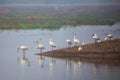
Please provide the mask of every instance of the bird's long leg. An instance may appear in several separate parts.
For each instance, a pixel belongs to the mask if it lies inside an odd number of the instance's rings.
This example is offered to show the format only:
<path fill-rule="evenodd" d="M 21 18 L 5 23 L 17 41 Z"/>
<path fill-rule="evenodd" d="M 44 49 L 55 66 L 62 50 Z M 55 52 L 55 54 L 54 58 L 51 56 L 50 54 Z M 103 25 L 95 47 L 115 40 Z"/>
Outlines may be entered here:
<path fill-rule="evenodd" d="M 111 38 L 108 39 L 111 40 Z"/>
<path fill-rule="evenodd" d="M 78 46 L 77 45 L 76 41 L 74 46 Z"/>
<path fill-rule="evenodd" d="M 25 53 L 23 53 L 23 59 L 27 58 L 26 57 Z"/>
<path fill-rule="evenodd" d="M 23 50 L 23 53 L 25 53 L 25 50 Z"/>
<path fill-rule="evenodd" d="M 68 49 L 70 46 L 68 43 L 67 45 Z"/>
<path fill-rule="evenodd" d="M 40 50 L 42 54 L 42 49 L 40 49 Z"/>
<path fill-rule="evenodd" d="M 68 44 L 68 49 L 70 46 L 70 44 Z"/>
<path fill-rule="evenodd" d="M 52 49 L 53 51 L 53 46 Z"/>
<path fill-rule="evenodd" d="M 97 43 L 97 39 L 95 39 L 95 43 Z"/>
<path fill-rule="evenodd" d="M 20 47 L 19 49 L 18 47 L 17 52 L 19 52 Z"/>

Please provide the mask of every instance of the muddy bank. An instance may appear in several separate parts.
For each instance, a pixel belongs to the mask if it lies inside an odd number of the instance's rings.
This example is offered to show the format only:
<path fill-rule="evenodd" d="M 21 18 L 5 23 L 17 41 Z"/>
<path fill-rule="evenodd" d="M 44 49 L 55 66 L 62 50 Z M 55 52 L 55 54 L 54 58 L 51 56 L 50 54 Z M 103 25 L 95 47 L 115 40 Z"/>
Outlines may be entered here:
<path fill-rule="evenodd" d="M 80 51 L 78 51 L 78 47 L 80 46 L 75 46 L 70 48 L 66 48 L 58 49 L 55 50 L 42 53 L 40 53 L 38 54 L 42 56 L 57 57 L 82 57 L 97 58 L 120 58 L 120 39 L 114 39 L 116 40 L 107 41 L 103 41 L 98 43 L 94 43 L 90 44 L 82 45 L 82 50 Z"/>
<path fill-rule="evenodd" d="M 100 61 L 104 62 L 104 60 L 108 62 L 116 62 L 116 63 L 120 62 L 120 39 L 113 39 L 115 40 L 107 41 L 103 41 L 98 43 L 94 43 L 90 44 L 82 45 L 82 50 L 80 51 L 78 51 L 78 47 L 80 46 L 76 46 L 69 48 L 64 48 L 55 50 L 42 53 L 40 53 L 37 55 L 44 56 L 53 57 L 58 58 L 62 58 L 60 59 L 64 58 L 62 59 L 70 58 L 74 60 L 81 60 L 90 62 L 89 61 L 89 60 L 97 63 L 98 62 L 102 62 Z"/>

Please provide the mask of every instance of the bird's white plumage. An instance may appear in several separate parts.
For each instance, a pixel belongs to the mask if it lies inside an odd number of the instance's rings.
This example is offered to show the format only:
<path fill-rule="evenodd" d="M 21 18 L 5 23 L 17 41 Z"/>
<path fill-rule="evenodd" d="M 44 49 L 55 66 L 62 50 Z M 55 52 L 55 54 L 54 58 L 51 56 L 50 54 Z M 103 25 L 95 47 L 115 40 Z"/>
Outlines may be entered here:
<path fill-rule="evenodd" d="M 76 35 L 74 35 L 74 37 L 73 41 L 75 44 L 76 45 L 80 43 L 80 42 Z"/>
<path fill-rule="evenodd" d="M 105 41 L 109 39 L 108 38 L 107 35 L 104 39 Z"/>
<path fill-rule="evenodd" d="M 50 39 L 49 41 L 49 45 L 52 47 L 56 47 L 55 43 Z"/>
<path fill-rule="evenodd" d="M 107 36 L 108 38 L 112 38 L 113 37 L 112 34 L 108 34 Z"/>
<path fill-rule="evenodd" d="M 19 53 L 19 50 L 23 50 L 23 52 L 24 54 L 27 49 L 28 51 L 28 46 L 23 45 L 17 48 L 19 49 L 17 50 Z"/>
<path fill-rule="evenodd" d="M 114 37 L 113 36 L 112 34 L 108 34 L 106 37 L 107 37 L 109 41 L 110 40 Z"/>
<path fill-rule="evenodd" d="M 111 34 L 107 34 L 104 39 L 105 40 L 111 40 L 113 37 L 113 35 Z"/>
<path fill-rule="evenodd" d="M 67 43 L 71 43 L 71 40 L 69 39 L 66 40 Z"/>
<path fill-rule="evenodd" d="M 92 38 L 95 39 L 99 39 L 98 35 L 97 34 L 93 34 Z"/>
<path fill-rule="evenodd" d="M 19 49 L 24 50 L 28 50 L 28 46 L 23 45 L 19 47 Z"/>
<path fill-rule="evenodd" d="M 82 43 L 81 45 L 85 45 L 87 43 L 83 42 Z"/>
<path fill-rule="evenodd" d="M 70 39 L 67 39 L 66 42 L 69 48 L 72 44 L 72 43 Z"/>
<path fill-rule="evenodd" d="M 45 49 L 44 45 L 40 44 L 39 44 L 35 47 L 38 49 Z"/>
<path fill-rule="evenodd" d="M 96 42 L 98 42 L 99 39 L 100 41 L 100 39 L 97 34 L 93 34 L 92 37 L 95 41 Z"/>
<path fill-rule="evenodd" d="M 81 51 L 82 49 L 81 45 L 79 48 L 78 46 L 78 51 Z"/>

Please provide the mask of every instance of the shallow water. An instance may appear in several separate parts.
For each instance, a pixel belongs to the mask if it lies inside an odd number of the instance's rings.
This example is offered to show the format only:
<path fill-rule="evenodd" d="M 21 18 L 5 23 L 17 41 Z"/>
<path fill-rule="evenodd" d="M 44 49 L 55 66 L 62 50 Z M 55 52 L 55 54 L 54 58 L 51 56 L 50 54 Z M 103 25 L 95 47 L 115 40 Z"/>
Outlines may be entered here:
<path fill-rule="evenodd" d="M 66 59 L 66 60 L 51 58 L 46 57 L 44 58 L 33 54 L 38 53 L 41 51 L 35 48 L 37 44 L 36 41 L 38 41 L 45 46 L 45 50 L 42 51 L 47 51 L 51 50 L 51 48 L 48 44 L 50 38 L 55 42 L 57 46 L 56 49 L 66 47 L 66 42 L 64 41 L 68 38 L 72 40 L 75 33 L 79 39 L 82 44 L 82 42 L 89 43 L 93 43 L 94 41 L 91 37 L 92 34 L 94 33 L 98 34 L 102 41 L 103 39 L 104 41 L 104 36 L 109 33 L 112 33 L 115 39 L 118 38 L 120 38 L 120 24 L 116 24 L 112 26 L 107 25 L 103 26 L 104 25 L 98 26 L 86 26 L 82 25 L 77 27 L 63 27 L 58 30 L 46 30 L 48 29 L 42 30 L 38 29 L 32 30 L 0 30 L 0 80 L 119 80 L 120 78 L 119 76 L 120 72 L 120 66 L 100 64 L 87 63 L 78 61 L 78 62 L 71 61 Z M 25 45 L 29 46 L 29 49 L 30 50 L 26 51 L 24 58 L 23 59 L 23 55 L 22 51 L 17 52 L 17 48 L 21 45 Z"/>

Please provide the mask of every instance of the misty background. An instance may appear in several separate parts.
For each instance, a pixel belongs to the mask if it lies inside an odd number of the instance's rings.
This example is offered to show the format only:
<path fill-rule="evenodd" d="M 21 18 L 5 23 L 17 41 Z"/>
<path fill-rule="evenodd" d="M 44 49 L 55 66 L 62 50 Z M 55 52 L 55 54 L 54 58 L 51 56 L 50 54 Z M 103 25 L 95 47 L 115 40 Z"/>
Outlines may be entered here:
<path fill-rule="evenodd" d="M 120 0 L 0 0 L 0 4 L 32 4 L 30 3 L 39 4 L 75 4 L 78 3 L 76 4 L 83 3 L 120 3 Z"/>

